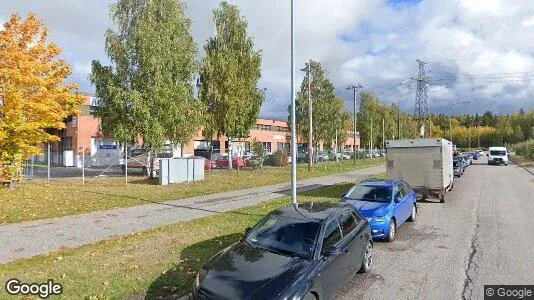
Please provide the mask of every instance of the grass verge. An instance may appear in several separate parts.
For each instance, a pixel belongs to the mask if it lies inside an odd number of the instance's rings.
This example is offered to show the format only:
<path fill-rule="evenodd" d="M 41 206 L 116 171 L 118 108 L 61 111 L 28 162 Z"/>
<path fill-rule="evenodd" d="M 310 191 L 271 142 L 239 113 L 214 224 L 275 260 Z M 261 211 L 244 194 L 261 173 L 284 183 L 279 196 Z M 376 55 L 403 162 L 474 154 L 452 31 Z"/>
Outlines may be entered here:
<path fill-rule="evenodd" d="M 241 237 L 246 227 L 251 226 L 267 213 L 277 208 L 287 205 L 290 201 L 287 197 L 278 200 L 270 201 L 254 206 L 182 223 L 162 227 L 154 230 L 126 236 L 77 248 L 58 251 L 47 255 L 0 265 L 0 281 L 5 282 L 10 278 L 17 278 L 24 282 L 45 282 L 49 278 L 63 285 L 64 293 L 58 298 L 65 299 L 125 299 L 129 298 L 142 299 L 175 299 L 189 292 L 193 284 L 196 272 L 206 260 Z M 299 201 L 337 202 L 343 193 L 351 187 L 352 183 L 335 185 L 300 194 Z M 1 289 L 0 299 L 6 298 L 5 290 Z"/>
<path fill-rule="evenodd" d="M 248 169 L 237 171 L 218 170 L 207 173 L 204 181 L 162 186 L 157 185 L 158 180 L 141 177 L 132 177 L 128 187 L 124 187 L 124 178 L 88 178 L 85 185 L 78 179 L 55 180 L 49 183 L 41 180 L 23 181 L 16 190 L 0 189 L 0 225 L 11 223 L 70 215 L 105 210 L 120 207 L 127 207 L 150 203 L 180 199 L 222 192 L 289 182 L 290 178 L 290 167 L 265 167 L 261 170 L 255 171 Z M 350 161 L 317 165 L 314 170 L 308 171 L 305 165 L 298 165 L 298 180 L 303 179 L 323 176 L 385 164 L 383 159 L 366 160 Z"/>
<path fill-rule="evenodd" d="M 515 163 L 524 167 L 534 167 L 534 160 L 524 156 L 519 155 L 515 155 L 517 156 L 512 157 L 512 161 Z"/>

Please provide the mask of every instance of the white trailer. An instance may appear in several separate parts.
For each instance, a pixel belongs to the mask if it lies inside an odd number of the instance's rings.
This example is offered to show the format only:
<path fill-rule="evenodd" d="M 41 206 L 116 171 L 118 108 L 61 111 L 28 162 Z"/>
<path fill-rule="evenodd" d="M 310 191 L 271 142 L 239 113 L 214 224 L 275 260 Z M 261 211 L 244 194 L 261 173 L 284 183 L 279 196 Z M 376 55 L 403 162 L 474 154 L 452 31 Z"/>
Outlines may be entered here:
<path fill-rule="evenodd" d="M 452 143 L 447 140 L 439 138 L 426 138 L 420 139 L 391 140 L 386 142 L 387 172 L 389 179 L 401 179 L 407 182 L 417 192 L 421 195 L 423 200 L 430 196 L 436 197 L 443 203 L 445 199 L 445 193 L 453 188 L 453 148 Z"/>

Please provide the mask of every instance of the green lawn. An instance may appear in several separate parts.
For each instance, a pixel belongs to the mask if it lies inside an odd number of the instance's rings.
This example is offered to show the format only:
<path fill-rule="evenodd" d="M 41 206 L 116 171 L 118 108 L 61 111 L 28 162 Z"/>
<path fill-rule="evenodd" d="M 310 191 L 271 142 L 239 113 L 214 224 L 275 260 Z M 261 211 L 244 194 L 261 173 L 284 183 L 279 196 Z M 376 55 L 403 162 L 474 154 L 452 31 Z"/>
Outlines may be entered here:
<path fill-rule="evenodd" d="M 55 180 L 49 183 L 41 180 L 33 180 L 20 183 L 16 190 L 0 189 L 0 225 L 10 223 L 63 216 L 110 209 L 185 198 L 221 192 L 288 182 L 290 178 L 290 167 L 265 167 L 261 170 L 255 171 L 248 169 L 237 171 L 218 170 L 207 173 L 205 181 L 161 186 L 157 185 L 157 179 L 152 180 L 142 177 L 131 177 L 129 187 L 124 187 L 124 178 L 91 178 L 86 180 L 86 185 L 82 185 L 81 180 L 73 179 Z M 298 165 L 298 178 L 302 179 L 322 176 L 384 164 L 384 159 L 366 160 L 357 160 L 356 164 L 352 161 L 346 161 L 338 164 L 331 163 L 316 166 L 310 173 L 305 165 Z"/>
<path fill-rule="evenodd" d="M 142 233 L 130 235 L 73 249 L 61 250 L 48 255 L 6 264 L 0 266 L 0 283 L 10 278 L 17 278 L 25 282 L 44 282 L 49 278 L 63 285 L 64 294 L 59 298 L 68 299 L 124 299 L 132 296 L 151 299 L 178 297 L 189 292 L 194 282 L 196 272 L 205 261 L 241 237 L 246 227 L 251 226 L 267 213 L 290 202 L 290 198 L 286 197 L 282 199 L 266 202 L 262 204 L 195 220 L 163 227 Z M 299 202 L 311 201 L 324 202 L 337 202 L 343 193 L 351 187 L 352 183 L 331 186 L 299 195 Z M 7 296 L 3 288 L 0 292 L 0 300 Z"/>

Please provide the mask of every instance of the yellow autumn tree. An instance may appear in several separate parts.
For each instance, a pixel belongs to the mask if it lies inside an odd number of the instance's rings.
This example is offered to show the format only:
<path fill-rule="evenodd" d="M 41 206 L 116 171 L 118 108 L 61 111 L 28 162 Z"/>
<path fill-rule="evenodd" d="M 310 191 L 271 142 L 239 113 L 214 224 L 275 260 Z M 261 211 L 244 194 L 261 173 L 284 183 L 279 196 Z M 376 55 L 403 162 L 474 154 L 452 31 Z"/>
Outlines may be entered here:
<path fill-rule="evenodd" d="M 13 14 L 0 31 L 0 182 L 15 182 L 20 180 L 23 162 L 32 155 L 36 155 L 42 152 L 42 143 L 55 141 L 59 138 L 46 132 L 50 129 L 61 129 L 65 127 L 63 120 L 70 115 L 76 114 L 83 98 L 72 93 L 78 88 L 76 84 L 64 84 L 65 80 L 71 73 L 71 68 L 67 63 L 59 58 L 61 50 L 58 46 L 47 41 L 49 31 L 34 14 L 30 13 L 24 21 L 18 14 Z"/>

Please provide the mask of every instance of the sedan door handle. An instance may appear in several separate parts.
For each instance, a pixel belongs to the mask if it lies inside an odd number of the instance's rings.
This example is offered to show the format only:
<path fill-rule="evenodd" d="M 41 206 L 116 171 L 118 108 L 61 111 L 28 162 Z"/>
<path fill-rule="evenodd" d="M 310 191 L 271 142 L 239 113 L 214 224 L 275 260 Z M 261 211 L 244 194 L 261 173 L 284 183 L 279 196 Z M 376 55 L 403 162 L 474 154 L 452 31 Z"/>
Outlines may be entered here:
<path fill-rule="evenodd" d="M 362 239 L 363 239 L 363 235 L 360 235 L 359 238 Z"/>
<path fill-rule="evenodd" d="M 349 251 L 348 246 L 344 251 L 344 253 L 348 253 Z"/>

